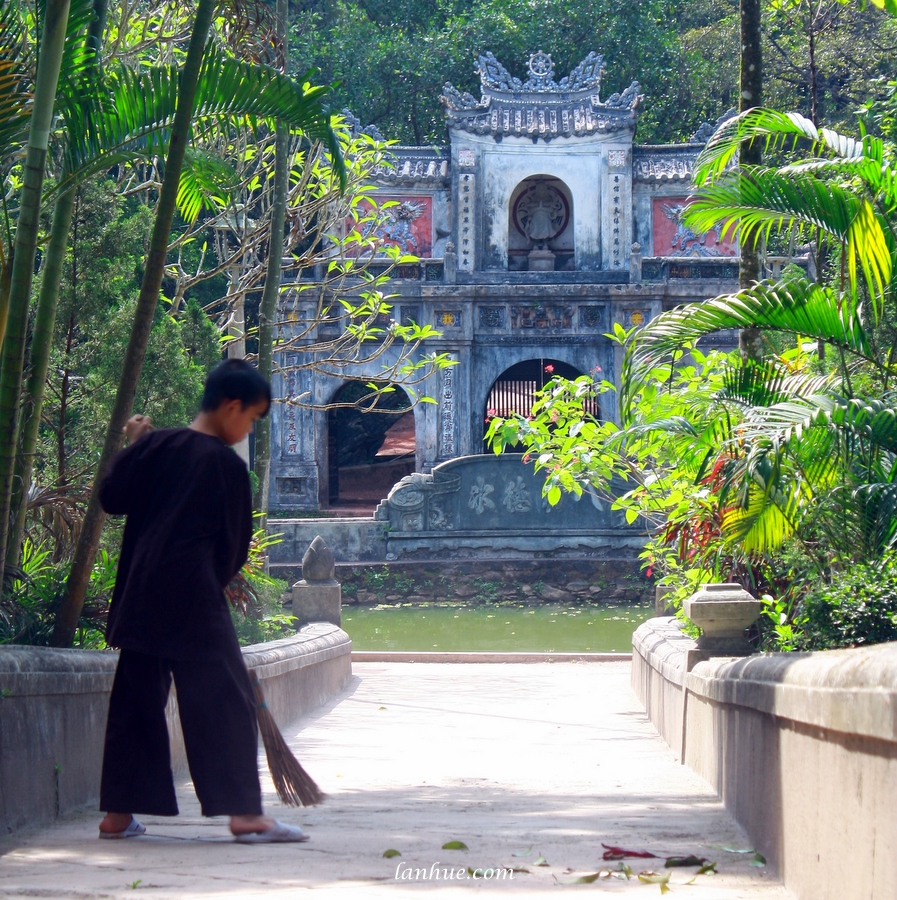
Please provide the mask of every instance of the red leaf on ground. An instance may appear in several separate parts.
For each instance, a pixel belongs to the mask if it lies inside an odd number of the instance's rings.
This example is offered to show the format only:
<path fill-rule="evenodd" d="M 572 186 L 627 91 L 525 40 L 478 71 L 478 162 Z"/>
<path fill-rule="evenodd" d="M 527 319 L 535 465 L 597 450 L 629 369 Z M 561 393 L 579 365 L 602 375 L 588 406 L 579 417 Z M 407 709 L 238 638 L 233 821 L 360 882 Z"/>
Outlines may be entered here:
<path fill-rule="evenodd" d="M 603 844 L 601 845 L 606 848 L 602 858 L 605 860 L 619 860 L 627 858 L 658 858 L 655 854 L 645 851 L 632 850 L 620 847 Z"/>

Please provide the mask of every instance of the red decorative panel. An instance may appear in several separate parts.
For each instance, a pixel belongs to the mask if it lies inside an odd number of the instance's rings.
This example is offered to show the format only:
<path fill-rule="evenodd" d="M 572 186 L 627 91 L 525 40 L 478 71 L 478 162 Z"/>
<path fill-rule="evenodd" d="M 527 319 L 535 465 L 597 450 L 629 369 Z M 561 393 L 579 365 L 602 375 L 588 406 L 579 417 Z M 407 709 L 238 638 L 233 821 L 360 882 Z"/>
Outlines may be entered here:
<path fill-rule="evenodd" d="M 653 256 L 694 257 L 705 257 L 736 256 L 737 250 L 730 233 L 722 234 L 720 229 L 712 229 L 701 236 L 688 228 L 682 223 L 682 215 L 689 202 L 689 197 L 654 198 L 653 205 Z"/>
<path fill-rule="evenodd" d="M 385 196 L 378 194 L 375 201 L 380 205 L 392 200 L 394 204 L 383 210 L 383 217 L 378 228 L 372 223 L 363 223 L 356 227 L 360 228 L 364 236 L 369 236 L 373 231 L 387 246 L 396 246 L 404 253 L 411 254 L 423 258 L 431 257 L 433 244 L 433 223 L 432 196 Z M 362 215 L 366 215 L 372 208 L 372 203 L 363 200 L 361 205 Z"/>

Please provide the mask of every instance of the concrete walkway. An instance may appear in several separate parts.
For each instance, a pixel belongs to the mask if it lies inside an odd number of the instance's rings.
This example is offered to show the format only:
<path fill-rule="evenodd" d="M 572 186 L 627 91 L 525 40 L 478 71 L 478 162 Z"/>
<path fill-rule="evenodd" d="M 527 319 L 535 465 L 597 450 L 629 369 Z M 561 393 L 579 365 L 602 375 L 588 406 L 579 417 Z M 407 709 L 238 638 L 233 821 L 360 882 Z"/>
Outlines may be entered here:
<path fill-rule="evenodd" d="M 722 900 L 791 897 L 765 868 L 752 866 L 747 840 L 703 783 L 680 765 L 649 724 L 630 691 L 628 662 L 534 664 L 356 664 L 350 688 L 327 708 L 285 730 L 299 757 L 329 796 L 326 804 L 310 810 L 284 809 L 271 792 L 269 808 L 284 821 L 301 824 L 312 840 L 304 845 L 238 845 L 229 840 L 224 820 L 202 820 L 188 783 L 180 792 L 182 815 L 174 820 L 141 817 L 149 829 L 146 837 L 116 842 L 96 840 L 97 813 L 85 813 L 46 828 L 0 840 L 0 897 L 151 898 L 296 898 L 311 889 L 330 898 L 367 898 L 427 889 L 448 900 L 478 891 L 538 895 L 598 890 L 647 898 L 660 895 L 659 885 L 639 882 L 637 872 L 670 871 L 673 896 Z M 628 859 L 633 878 L 603 877 L 591 884 L 569 884 L 578 875 L 617 869 L 620 863 L 602 861 L 602 843 L 649 851 L 661 856 L 690 854 L 716 861 L 719 874 L 693 876 L 697 867 L 664 870 L 663 859 Z M 525 869 L 500 878 L 458 878 L 458 874 L 496 867 Z M 401 878 L 402 873 L 436 868 L 439 880 Z M 449 841 L 462 841 L 469 850 L 441 849 Z M 383 858 L 391 848 L 402 855 Z"/>

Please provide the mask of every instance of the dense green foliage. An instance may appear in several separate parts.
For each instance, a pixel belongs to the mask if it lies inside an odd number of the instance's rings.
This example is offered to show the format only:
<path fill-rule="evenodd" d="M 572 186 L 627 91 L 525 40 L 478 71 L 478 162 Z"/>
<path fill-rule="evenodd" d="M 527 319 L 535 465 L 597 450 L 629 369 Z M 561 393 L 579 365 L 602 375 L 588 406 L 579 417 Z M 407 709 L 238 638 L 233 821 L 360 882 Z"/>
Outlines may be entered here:
<path fill-rule="evenodd" d="M 271 641 L 290 636 L 295 633 L 294 617 L 284 609 L 283 596 L 290 586 L 285 581 L 257 575 L 248 575 L 247 581 L 255 596 L 254 601 L 243 608 L 231 607 L 231 615 L 241 646 Z"/>
<path fill-rule="evenodd" d="M 294 21 L 296 67 L 317 66 L 324 81 L 337 81 L 336 98 L 366 123 L 376 124 L 386 136 L 408 144 L 445 144 L 446 134 L 439 98 L 446 81 L 479 97 L 479 83 L 474 67 L 477 56 L 491 50 L 512 74 L 525 79 L 528 56 L 539 49 L 552 54 L 558 81 L 593 50 L 603 54 L 607 71 L 601 91 L 604 97 L 638 79 L 645 95 L 637 138 L 642 143 L 676 142 L 689 138 L 703 121 L 713 121 L 738 104 L 739 12 L 737 0 L 652 0 L 640 3 L 605 0 L 587 4 L 570 0 L 501 0 L 413 2 L 399 6 L 376 0 L 306 0 Z M 778 0 L 764 4 L 765 104 L 812 114 L 810 87 L 815 71 L 821 121 L 844 127 L 860 104 L 867 100 L 875 78 L 890 77 L 897 43 L 897 24 L 877 9 L 861 9 L 832 0 Z"/>
<path fill-rule="evenodd" d="M 51 551 L 46 544 L 36 545 L 26 538 L 23 548 L 21 565 L 10 573 L 8 588 L 0 598 L 0 645 L 8 643 L 45 646 L 49 643 L 56 613 L 65 593 L 65 584 L 69 567 L 68 562 L 53 561 Z M 102 549 L 92 570 L 83 612 L 74 641 L 75 646 L 85 649 L 101 649 L 105 647 L 104 631 L 114 584 L 118 557 Z"/>
<path fill-rule="evenodd" d="M 797 111 L 812 118 L 814 110 L 812 91 L 815 80 L 819 122 L 842 128 L 851 128 L 855 110 L 881 89 L 875 80 L 893 76 L 892 60 L 897 44 L 897 22 L 877 9 L 860 9 L 860 5 L 828 0 L 769 0 L 763 3 L 763 32 L 764 106 Z M 703 88 L 705 118 L 711 118 L 719 110 L 737 107 L 739 5 L 731 0 L 714 0 L 700 4 L 684 4 L 678 31 L 688 60 L 690 78 Z"/>
<path fill-rule="evenodd" d="M 55 338 L 52 353 L 37 476 L 39 483 L 60 485 L 82 481 L 92 468 L 109 416 L 139 287 L 151 217 L 149 209 L 133 200 L 126 202 L 111 179 L 86 182 L 78 191 L 60 290 Z M 220 357 L 219 333 L 195 302 L 188 303 L 183 315 L 174 319 L 162 304 L 157 311 L 138 393 L 138 406 L 161 427 L 181 424 L 195 414 L 206 372 Z"/>
<path fill-rule="evenodd" d="M 490 50 L 512 73 L 525 80 L 528 55 L 541 49 L 552 54 L 558 80 L 569 72 L 591 49 L 603 53 L 608 71 L 603 94 L 622 90 L 634 80 L 640 81 L 648 99 L 639 137 L 646 140 L 691 134 L 700 123 L 701 105 L 693 103 L 698 93 L 688 77 L 688 65 L 674 29 L 682 4 L 676 0 L 650 0 L 640 3 L 605 0 L 587 4 L 562 0 L 540 3 L 495 0 L 415 2 L 399 6 L 375 0 L 352 2 L 324 0 L 307 4 L 295 25 L 295 57 L 318 67 L 324 80 L 339 80 L 338 98 L 364 121 L 378 125 L 387 137 L 414 144 L 445 143 L 445 130 L 439 99 L 445 81 L 479 95 L 479 82 L 474 70 L 476 56 Z"/>
<path fill-rule="evenodd" d="M 488 434 L 497 451 L 520 441 L 546 475 L 545 494 L 555 504 L 563 491 L 594 491 L 609 496 L 630 522 L 644 520 L 649 534 L 644 563 L 684 599 L 698 583 L 736 580 L 765 599 L 764 645 L 784 649 L 873 642 L 893 636 L 893 555 L 897 546 L 897 400 L 893 336 L 897 207 L 897 147 L 870 134 L 858 139 L 817 127 L 803 116 L 759 109 L 742 114 L 718 132 L 700 157 L 697 178 L 703 186 L 686 217 L 700 232 L 718 223 L 744 237 L 815 239 L 820 276 L 813 282 L 800 268 L 728 295 L 674 309 L 628 335 L 617 325 L 613 338 L 625 348 L 619 422 L 594 420 L 583 414 L 583 398 L 597 388 L 590 378 L 549 383 L 529 419 L 493 420 Z M 737 353 L 703 355 L 696 347 L 701 338 L 724 329 L 752 327 L 771 337 L 762 360 L 742 359 Z M 783 157 L 782 165 L 731 165 L 744 138 L 762 139 L 769 158 Z M 873 105 L 872 118 L 886 116 Z"/>
<path fill-rule="evenodd" d="M 796 615 L 802 637 L 799 644 L 802 649 L 821 649 L 877 643 L 897 640 L 897 557 L 892 555 L 878 565 L 859 565 L 839 574 L 831 584 L 824 584 L 811 591 Z"/>

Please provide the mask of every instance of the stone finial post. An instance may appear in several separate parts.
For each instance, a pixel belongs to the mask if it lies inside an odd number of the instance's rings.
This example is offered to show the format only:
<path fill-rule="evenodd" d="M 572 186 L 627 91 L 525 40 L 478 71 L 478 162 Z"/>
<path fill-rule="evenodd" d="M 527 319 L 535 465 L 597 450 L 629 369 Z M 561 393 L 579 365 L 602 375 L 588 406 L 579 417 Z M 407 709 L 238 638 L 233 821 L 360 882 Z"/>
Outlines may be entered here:
<path fill-rule="evenodd" d="M 667 603 L 667 595 L 674 591 L 674 587 L 670 585 L 655 585 L 655 617 L 666 617 L 675 616 L 676 611 L 675 607 Z"/>
<path fill-rule="evenodd" d="M 303 558 L 302 567 L 303 578 L 292 586 L 292 612 L 296 619 L 297 630 L 312 622 L 327 622 L 341 626 L 341 585 L 335 578 L 335 567 L 333 553 L 319 534 L 311 543 Z"/>
<path fill-rule="evenodd" d="M 637 284 L 642 282 L 642 259 L 641 246 L 638 242 L 631 244 L 630 265 L 630 284 Z"/>
<path fill-rule="evenodd" d="M 762 604 L 738 584 L 723 583 L 719 584 L 706 584 L 684 602 L 684 610 L 687 617 L 704 632 L 697 642 L 698 649 L 715 656 L 744 656 L 753 653 L 754 649 L 744 636 L 744 632 L 758 617 L 762 608 Z"/>
<path fill-rule="evenodd" d="M 455 245 L 452 241 L 447 241 L 443 256 L 443 275 L 444 283 L 449 284 L 454 284 L 457 279 L 457 255 Z"/>

